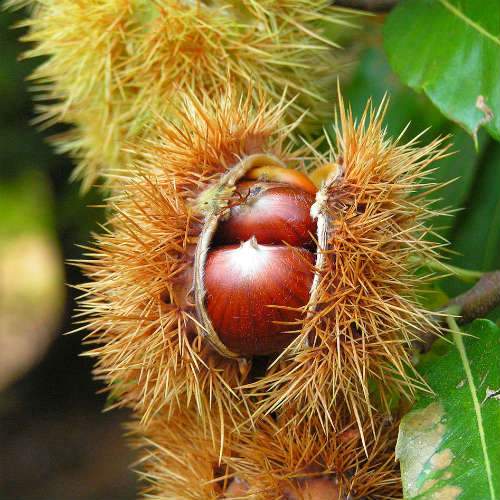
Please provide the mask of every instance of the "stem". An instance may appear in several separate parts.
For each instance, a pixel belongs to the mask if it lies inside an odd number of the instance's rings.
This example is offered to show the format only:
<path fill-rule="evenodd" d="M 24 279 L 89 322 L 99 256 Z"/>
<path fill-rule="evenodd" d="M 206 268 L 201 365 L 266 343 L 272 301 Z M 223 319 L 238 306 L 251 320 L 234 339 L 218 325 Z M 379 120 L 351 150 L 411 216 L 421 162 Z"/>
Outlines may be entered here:
<path fill-rule="evenodd" d="M 446 307 L 455 307 L 459 310 L 459 314 L 461 318 L 460 323 L 466 323 L 480 317 L 483 317 L 500 304 L 500 271 L 493 271 L 495 272 L 484 273 L 475 286 L 470 289 L 466 292 L 450 300 Z"/>
<path fill-rule="evenodd" d="M 434 259 L 426 259 L 421 261 L 421 265 L 426 267 L 434 271 L 439 272 L 443 272 L 448 273 L 456 277 L 462 281 L 468 283 L 472 283 L 476 281 L 482 277 L 486 273 L 479 271 L 470 270 L 444 263 Z"/>
<path fill-rule="evenodd" d="M 345 7 L 353 9 L 379 13 L 388 12 L 398 4 L 398 0 L 336 0 L 334 3 L 335 6 Z"/>
<path fill-rule="evenodd" d="M 500 305 L 500 271 L 494 271 L 492 272 L 484 273 L 476 284 L 466 292 L 450 300 L 442 310 L 440 315 L 436 315 L 434 319 L 436 323 L 442 324 L 444 320 L 442 313 L 448 315 L 457 315 L 459 323 L 464 324 L 485 316 L 496 307 Z M 437 338 L 433 332 L 422 336 L 416 346 L 421 352 L 426 352 L 431 348 L 433 343 Z"/>

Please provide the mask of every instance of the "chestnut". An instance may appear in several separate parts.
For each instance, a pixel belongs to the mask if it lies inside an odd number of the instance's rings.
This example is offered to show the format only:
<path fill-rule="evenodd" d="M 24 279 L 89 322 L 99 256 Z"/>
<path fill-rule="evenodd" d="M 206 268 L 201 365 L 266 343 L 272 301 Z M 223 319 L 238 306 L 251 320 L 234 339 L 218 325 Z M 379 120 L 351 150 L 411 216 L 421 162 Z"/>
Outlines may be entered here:
<path fill-rule="evenodd" d="M 314 244 L 313 236 L 316 232 L 316 224 L 311 217 L 310 212 L 311 207 L 315 201 L 315 197 L 309 192 L 295 186 L 283 183 L 259 182 L 241 182 L 236 187 L 236 194 L 241 203 L 235 203 L 230 210 L 228 218 L 220 222 L 215 237 L 215 244 L 230 244 L 245 241 L 254 236 L 260 244 L 280 244 L 284 242 L 289 245 L 296 246 L 310 246 Z"/>
<path fill-rule="evenodd" d="M 263 153 L 244 157 L 224 174 L 218 183 L 209 187 L 194 200 L 194 206 L 203 223 L 194 254 L 193 280 L 194 302 L 197 314 L 196 320 L 202 335 L 221 355 L 231 358 L 262 356 L 279 353 L 301 332 L 308 304 L 314 299 L 317 282 L 316 272 L 321 254 L 315 251 L 319 227 L 311 213 L 316 213 L 316 188 L 306 174 L 284 166 L 276 157 Z"/>
<path fill-rule="evenodd" d="M 205 269 L 206 308 L 214 328 L 223 344 L 229 349 L 242 355 L 263 355 L 278 352 L 291 342 L 296 334 L 303 316 L 298 309 L 307 304 L 314 274 L 313 270 L 315 258 L 313 253 L 304 248 L 284 246 L 261 245 L 253 237 L 244 243 L 219 247 L 208 252 Z"/>
<path fill-rule="evenodd" d="M 261 166 L 253 168 L 246 172 L 244 178 L 247 179 L 257 180 L 267 182 L 277 182 L 287 184 L 315 195 L 317 191 L 317 189 L 313 181 L 305 174 L 294 169 L 273 165 Z"/>

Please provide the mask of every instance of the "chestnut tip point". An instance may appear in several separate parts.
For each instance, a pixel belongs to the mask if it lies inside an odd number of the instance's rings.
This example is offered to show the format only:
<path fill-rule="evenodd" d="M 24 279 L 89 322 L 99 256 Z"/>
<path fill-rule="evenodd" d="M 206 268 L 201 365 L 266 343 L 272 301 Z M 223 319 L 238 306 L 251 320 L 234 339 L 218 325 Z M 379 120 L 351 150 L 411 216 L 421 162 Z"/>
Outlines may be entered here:
<path fill-rule="evenodd" d="M 280 352 L 300 333 L 296 326 L 304 314 L 302 308 L 307 304 L 313 279 L 314 254 L 307 249 L 280 245 L 259 245 L 254 237 L 243 243 L 215 248 L 208 253 L 204 281 L 206 292 L 205 308 L 220 341 L 231 351 L 246 356 L 264 355 Z"/>
<path fill-rule="evenodd" d="M 257 240 L 255 234 L 245 241 L 240 242 L 240 248 L 244 249 L 245 248 L 258 250 L 259 248 L 259 244 Z"/>

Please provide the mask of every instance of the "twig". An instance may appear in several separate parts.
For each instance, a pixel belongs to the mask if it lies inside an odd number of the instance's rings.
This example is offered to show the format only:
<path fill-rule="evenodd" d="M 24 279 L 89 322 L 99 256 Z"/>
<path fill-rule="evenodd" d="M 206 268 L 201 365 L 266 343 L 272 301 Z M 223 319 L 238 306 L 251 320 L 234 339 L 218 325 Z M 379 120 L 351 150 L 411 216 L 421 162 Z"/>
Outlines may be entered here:
<path fill-rule="evenodd" d="M 495 271 L 484 273 L 476 284 L 466 292 L 450 300 L 446 305 L 441 312 L 457 315 L 459 324 L 469 323 L 475 319 L 485 316 L 496 307 L 500 305 L 500 271 Z M 422 352 L 427 352 L 431 347 L 436 338 L 436 334 L 428 334 L 423 336 L 417 344 L 417 348 Z M 436 315 L 435 318 L 438 323 L 443 324 L 446 319 L 446 315 Z"/>
<path fill-rule="evenodd" d="M 485 273 L 479 280 L 476 285 L 463 294 L 459 295 L 450 301 L 447 307 L 457 307 L 460 312 L 460 318 L 459 323 L 467 323 L 479 317 L 483 317 L 489 312 L 500 304 L 500 271 Z"/>
<path fill-rule="evenodd" d="M 398 2 L 398 0 L 336 0 L 334 3 L 335 6 L 345 7 L 349 8 L 354 9 L 372 12 L 389 12 Z"/>
<path fill-rule="evenodd" d="M 462 268 L 434 259 L 426 259 L 420 262 L 422 265 L 433 271 L 441 273 L 447 273 L 459 279 L 464 282 L 469 283 L 473 283 L 482 277 L 485 273 L 480 271 L 476 271 Z"/>

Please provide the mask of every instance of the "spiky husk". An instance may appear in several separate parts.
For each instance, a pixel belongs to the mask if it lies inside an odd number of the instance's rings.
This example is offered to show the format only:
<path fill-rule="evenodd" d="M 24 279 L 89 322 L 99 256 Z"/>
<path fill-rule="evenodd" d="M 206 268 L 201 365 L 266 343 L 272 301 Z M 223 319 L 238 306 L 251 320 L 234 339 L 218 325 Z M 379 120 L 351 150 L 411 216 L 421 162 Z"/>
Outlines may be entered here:
<path fill-rule="evenodd" d="M 191 283 L 194 249 L 204 221 L 197 214 L 193 200 L 205 189 L 219 179 L 228 168 L 240 158 L 257 151 L 266 151 L 290 162 L 297 162 L 281 145 L 290 128 L 279 129 L 284 108 L 280 104 L 270 108 L 265 105 L 254 111 L 251 96 L 245 101 L 237 101 L 229 96 L 214 102 L 207 99 L 205 106 L 194 98 L 187 101 L 182 115 L 183 128 L 164 124 L 157 139 L 141 149 L 136 170 L 144 172 L 132 178 L 126 178 L 122 187 L 110 201 L 113 211 L 104 234 L 98 237 L 96 247 L 89 250 L 88 259 L 77 262 L 92 281 L 79 287 L 82 292 L 80 314 L 84 316 L 82 329 L 91 329 L 86 341 L 96 346 L 87 354 L 97 358 L 95 377 L 103 380 L 110 392 L 112 404 L 129 406 L 139 412 L 145 422 L 166 404 L 173 411 L 178 406 L 195 405 L 201 415 L 216 411 L 236 415 L 243 407 L 237 402 L 243 397 L 241 387 L 248 379 L 251 361 L 228 359 L 215 352 L 201 334 L 196 317 L 193 312 Z"/>
<path fill-rule="evenodd" d="M 331 78 L 338 66 L 332 53 L 333 43 L 323 37 L 323 27 L 331 23 L 346 24 L 346 15 L 332 9 L 326 0 L 244 1 L 219 0 L 212 2 L 198 2 L 175 0 L 88 0 L 81 2 L 70 0 L 10 0 L 9 5 L 30 5 L 33 17 L 22 24 L 30 29 L 24 40 L 36 44 L 27 56 L 48 56 L 32 76 L 40 92 L 39 121 L 47 125 L 59 122 L 75 125 L 70 132 L 55 138 L 59 151 L 71 154 L 77 162 L 75 175 L 83 181 L 82 186 L 86 190 L 103 173 L 122 169 L 131 163 L 123 146 L 139 137 L 146 137 L 157 116 L 165 117 L 173 114 L 181 92 L 191 91 L 201 95 L 212 95 L 225 86 L 229 77 L 241 91 L 252 84 L 261 86 L 277 103 L 285 91 L 302 96 L 286 111 L 293 122 L 306 108 L 319 110 L 331 87 Z"/>
<path fill-rule="evenodd" d="M 416 388 L 426 388 L 411 366 L 411 342 L 422 334 L 437 331 L 427 311 L 419 305 L 417 293 L 427 278 L 415 273 L 423 258 L 434 258 L 439 245 L 426 238 L 430 232 L 427 219 L 433 215 L 426 193 L 437 187 L 425 181 L 431 163 L 444 155 L 440 139 L 420 148 L 414 141 L 404 145 L 386 138 L 382 126 L 384 108 L 375 111 L 369 106 L 358 124 L 342 106 L 336 132 L 336 151 L 332 145 L 330 155 L 306 158 L 303 151 L 291 151 L 288 142 L 289 128 L 280 128 L 283 106 L 253 108 L 251 97 L 239 102 L 229 95 L 219 101 L 202 103 L 194 98 L 187 99 L 180 127 L 164 124 L 157 139 L 139 150 L 138 177 L 126 180 L 121 193 L 110 200 L 113 211 L 105 233 L 99 237 L 87 260 L 79 263 L 91 280 L 80 288 L 84 293 L 80 303 L 84 327 L 92 331 L 86 341 L 97 345 L 89 354 L 97 358 L 96 376 L 104 381 L 118 405 L 132 406 L 146 422 L 166 404 L 172 412 L 178 407 L 195 406 L 201 416 L 217 411 L 220 416 L 251 417 L 255 421 L 270 411 L 294 416 L 286 421 L 295 427 L 300 421 L 319 420 L 325 432 L 334 430 L 334 417 L 340 402 L 362 424 L 374 408 L 389 413 L 395 398 L 410 400 Z M 314 209 L 324 231 L 319 237 L 316 283 L 299 336 L 282 355 L 261 373 L 252 369 L 252 360 L 230 359 L 219 354 L 208 344 L 193 305 L 192 275 L 194 248 L 205 223 L 197 209 L 201 193 L 214 188 L 230 167 L 249 154 L 266 153 L 294 168 L 308 161 L 311 167 L 332 163 L 334 172 L 320 190 Z"/>
<path fill-rule="evenodd" d="M 191 412 L 181 412 L 172 420 L 155 417 L 144 438 L 141 426 L 134 426 L 132 431 L 139 436 L 135 445 L 143 449 L 140 473 L 148 485 L 144 493 L 147 498 L 156 499 L 203 500 L 221 498 L 263 500 L 289 499 L 300 500 L 348 498 L 357 499 L 402 499 L 399 468 L 393 455 L 399 423 L 377 416 L 374 422 L 365 421 L 363 427 L 369 436 L 364 445 L 356 423 L 345 416 L 336 418 L 336 430 L 326 438 L 321 428 L 314 430 L 314 424 L 285 427 L 271 418 L 261 419 L 255 429 L 234 433 L 230 427 L 223 429 L 227 437 L 222 438 L 221 421 L 202 421 Z M 375 433 L 370 430 L 374 423 Z"/>
<path fill-rule="evenodd" d="M 223 437 L 224 424 L 212 417 L 200 419 L 196 412 L 185 410 L 176 412 L 173 418 L 164 418 L 161 414 L 153 419 L 148 431 L 144 434 L 143 426 L 137 422 L 129 426 L 133 446 L 141 450 L 137 468 L 140 477 L 146 485 L 143 491 L 143 498 L 167 500 L 218 500 L 230 481 L 227 468 L 221 460 L 222 453 L 228 452 L 232 436 L 229 429 L 225 429 L 228 434 Z"/>
<path fill-rule="evenodd" d="M 431 276 L 416 272 L 425 260 L 438 258 L 443 241 L 432 237 L 433 201 L 429 195 L 440 186 L 429 181 L 430 164 L 447 155 L 443 137 L 423 146 L 418 146 L 418 137 L 407 143 L 387 138 L 383 123 L 387 103 L 383 102 L 377 110 L 369 103 L 358 122 L 340 99 L 339 115 L 335 127 L 329 155 L 316 154 L 316 165 L 332 165 L 332 171 L 317 196 L 316 206 L 312 209 L 325 224 L 318 262 L 318 287 L 309 304 L 309 314 L 299 336 L 265 377 L 253 384 L 252 389 L 263 395 L 258 412 L 266 413 L 288 408 L 296 416 L 288 421 L 291 426 L 304 419 L 318 418 L 326 431 L 332 427 L 331 417 L 339 400 L 345 401 L 351 414 L 362 424 L 365 415 L 381 410 L 388 414 L 397 401 L 410 401 L 418 389 L 428 389 L 412 365 L 412 345 L 425 332 L 438 335 L 439 331 L 430 312 L 420 305 L 419 292 L 425 290 Z"/>

